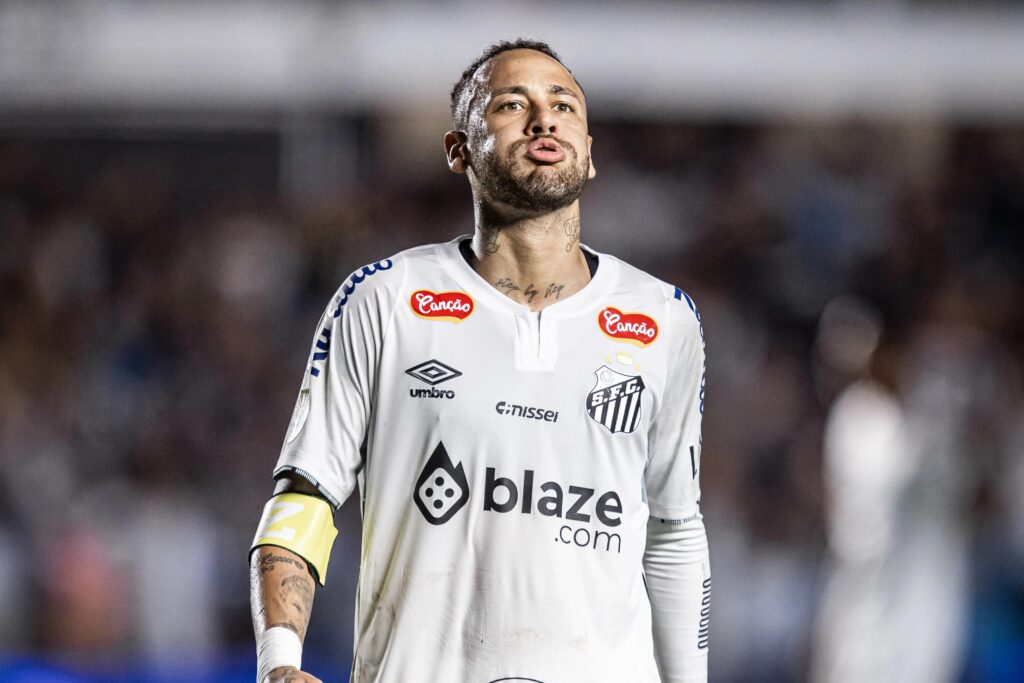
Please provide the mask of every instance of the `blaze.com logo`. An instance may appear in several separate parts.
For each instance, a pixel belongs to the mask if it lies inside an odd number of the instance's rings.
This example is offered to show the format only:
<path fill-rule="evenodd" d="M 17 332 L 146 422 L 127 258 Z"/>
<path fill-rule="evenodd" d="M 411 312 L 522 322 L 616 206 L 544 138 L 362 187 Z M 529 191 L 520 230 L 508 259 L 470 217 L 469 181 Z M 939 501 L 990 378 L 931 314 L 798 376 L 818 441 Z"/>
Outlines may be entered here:
<path fill-rule="evenodd" d="M 622 537 L 608 530 L 621 525 L 622 503 L 617 491 L 600 492 L 590 487 L 571 484 L 567 486 L 554 481 L 534 482 L 539 479 L 534 470 L 526 469 L 515 479 L 498 475 L 495 467 L 485 467 L 481 511 L 485 513 L 537 515 L 562 520 L 554 539 L 557 543 L 621 554 Z M 462 463 L 455 464 L 440 441 L 424 466 L 415 484 L 414 501 L 428 523 L 438 526 L 450 521 L 469 501 L 471 493 L 469 482 Z"/>

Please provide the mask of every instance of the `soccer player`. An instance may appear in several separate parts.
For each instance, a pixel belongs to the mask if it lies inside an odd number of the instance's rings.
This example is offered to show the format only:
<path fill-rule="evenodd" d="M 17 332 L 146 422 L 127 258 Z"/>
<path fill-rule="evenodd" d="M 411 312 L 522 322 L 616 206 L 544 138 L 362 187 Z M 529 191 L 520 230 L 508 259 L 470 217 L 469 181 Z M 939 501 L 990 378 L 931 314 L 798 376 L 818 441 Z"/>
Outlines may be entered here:
<path fill-rule="evenodd" d="M 695 304 L 682 290 L 580 244 L 579 198 L 593 170 L 585 92 L 547 44 L 522 40 L 495 44 L 469 66 L 451 92 L 455 128 L 443 137 L 449 168 L 468 177 L 475 209 L 475 235 L 409 250 L 355 271 L 338 290 L 321 319 L 276 471 L 277 493 L 267 504 L 251 553 L 252 601 L 260 681 L 318 681 L 301 670 L 301 648 L 317 582 L 323 584 L 333 536 L 332 512 L 359 486 L 363 524 L 352 683 L 484 683 L 522 681 L 549 683 L 678 683 L 706 680 L 710 583 L 706 536 L 698 504 L 704 356 L 703 333 Z"/>

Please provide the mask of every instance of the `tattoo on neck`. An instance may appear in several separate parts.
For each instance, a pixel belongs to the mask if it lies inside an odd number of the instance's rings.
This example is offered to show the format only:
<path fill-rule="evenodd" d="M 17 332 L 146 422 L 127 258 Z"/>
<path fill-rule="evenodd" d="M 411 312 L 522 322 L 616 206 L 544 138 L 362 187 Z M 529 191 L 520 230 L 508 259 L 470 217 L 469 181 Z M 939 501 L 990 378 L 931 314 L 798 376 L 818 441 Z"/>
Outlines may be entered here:
<path fill-rule="evenodd" d="M 567 220 L 563 225 L 564 233 L 568 239 L 565 249 L 565 253 L 570 253 L 579 242 L 580 236 L 580 219 L 578 215 Z"/>
<path fill-rule="evenodd" d="M 561 284 L 551 283 L 547 288 L 543 297 L 547 298 L 554 294 L 556 299 L 560 298 L 561 294 L 564 289 L 565 285 Z"/>
<path fill-rule="evenodd" d="M 497 229 L 484 230 L 484 240 L 483 249 L 486 254 L 495 254 L 499 249 L 498 238 L 499 230 Z"/>
<path fill-rule="evenodd" d="M 525 292 L 522 288 L 509 278 L 505 277 L 500 279 L 495 282 L 495 286 L 508 294 L 514 291 L 522 291 L 524 296 L 530 304 L 534 299 L 540 292 L 532 283 L 526 286 Z M 557 283 L 550 283 L 544 291 L 543 298 L 547 299 L 553 296 L 557 299 L 560 299 L 566 285 Z"/>
<path fill-rule="evenodd" d="M 519 291 L 520 287 L 515 284 L 511 279 L 507 278 L 501 278 L 495 283 L 496 287 L 503 290 L 507 293 L 513 291 Z"/>

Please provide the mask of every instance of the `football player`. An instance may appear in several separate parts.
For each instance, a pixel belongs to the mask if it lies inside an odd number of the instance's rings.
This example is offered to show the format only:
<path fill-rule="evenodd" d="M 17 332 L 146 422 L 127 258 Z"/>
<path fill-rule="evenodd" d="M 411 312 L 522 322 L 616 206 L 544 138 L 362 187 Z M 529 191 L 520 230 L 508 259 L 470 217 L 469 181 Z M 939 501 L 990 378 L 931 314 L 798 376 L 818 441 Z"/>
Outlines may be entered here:
<path fill-rule="evenodd" d="M 357 270 L 342 284 L 317 325 L 309 361 L 277 467 L 275 495 L 267 502 L 251 554 L 251 594 L 261 683 L 319 680 L 301 670 L 302 645 L 317 583 L 323 584 L 334 536 L 333 512 L 358 486 L 362 505 L 362 552 L 357 597 L 352 683 L 487 683 L 504 680 L 555 683 L 674 683 L 706 681 L 710 588 L 707 540 L 699 508 L 700 432 L 704 386 L 704 344 L 699 312 L 686 292 L 580 243 L 582 190 L 594 173 L 584 89 L 547 44 L 521 39 L 492 46 L 467 68 L 451 92 L 454 127 L 444 135 L 447 164 L 470 182 L 475 216 L 475 234 L 409 250 Z"/>

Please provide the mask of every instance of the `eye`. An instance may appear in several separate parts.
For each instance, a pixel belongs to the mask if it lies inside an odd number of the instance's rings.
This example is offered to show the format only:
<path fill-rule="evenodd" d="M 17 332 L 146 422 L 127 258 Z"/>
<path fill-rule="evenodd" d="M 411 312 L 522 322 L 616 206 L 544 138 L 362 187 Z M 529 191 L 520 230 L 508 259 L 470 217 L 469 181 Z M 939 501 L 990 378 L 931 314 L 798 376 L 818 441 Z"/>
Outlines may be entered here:
<path fill-rule="evenodd" d="M 554 105 L 554 107 L 557 111 L 565 113 L 573 112 L 574 108 L 567 102 L 559 102 Z"/>
<path fill-rule="evenodd" d="M 504 110 L 513 111 L 523 109 L 522 103 L 518 101 L 511 100 L 499 105 L 498 110 Z"/>

